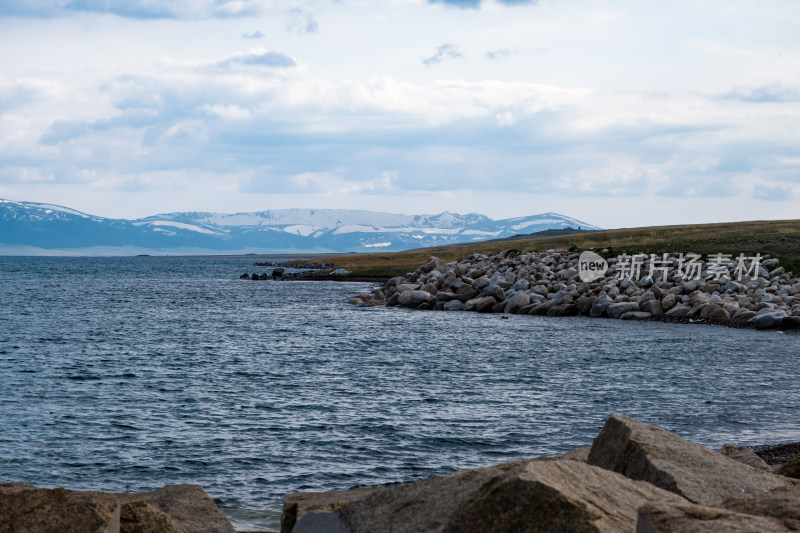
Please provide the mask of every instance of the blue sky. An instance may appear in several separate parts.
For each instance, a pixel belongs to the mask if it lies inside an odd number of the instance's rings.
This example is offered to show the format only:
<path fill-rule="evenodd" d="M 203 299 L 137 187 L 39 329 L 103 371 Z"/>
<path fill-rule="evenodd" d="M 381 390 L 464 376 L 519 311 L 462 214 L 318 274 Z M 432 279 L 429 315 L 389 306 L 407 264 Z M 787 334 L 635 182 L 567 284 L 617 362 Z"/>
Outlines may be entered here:
<path fill-rule="evenodd" d="M 172 211 L 248 211 L 294 207 L 364 209 L 404 213 L 479 212 L 498 219 L 554 210 L 605 227 L 800 217 L 800 5 L 794 0 L 675 2 L 520 0 L 178 0 L 166 3 L 153 0 L 5 0 L 0 9 L 0 198 L 59 203 L 98 215 L 131 218 Z"/>

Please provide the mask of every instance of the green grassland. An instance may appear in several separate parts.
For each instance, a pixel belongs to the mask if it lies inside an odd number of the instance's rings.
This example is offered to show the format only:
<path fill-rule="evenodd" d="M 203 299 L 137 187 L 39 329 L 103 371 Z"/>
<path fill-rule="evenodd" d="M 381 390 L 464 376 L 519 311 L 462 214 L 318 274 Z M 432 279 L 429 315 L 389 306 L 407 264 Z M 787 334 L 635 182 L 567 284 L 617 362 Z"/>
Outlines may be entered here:
<path fill-rule="evenodd" d="M 800 220 L 783 220 L 779 221 L 757 221 L 710 224 L 648 227 L 610 230 L 569 235 L 537 237 L 533 236 L 521 236 L 503 239 L 418 249 L 400 252 L 364 254 L 349 254 L 331 257 L 325 260 L 351 272 L 343 278 L 375 277 L 380 278 L 401 275 L 413 270 L 433 255 L 446 262 L 459 260 L 475 253 L 498 253 L 508 249 L 523 251 L 544 251 L 550 249 L 586 250 L 593 249 L 608 258 L 622 254 L 651 253 L 660 254 L 664 252 L 710 254 L 731 254 L 734 258 L 743 253 L 748 256 L 758 254 L 779 258 L 781 265 L 795 272 L 800 272 Z"/>

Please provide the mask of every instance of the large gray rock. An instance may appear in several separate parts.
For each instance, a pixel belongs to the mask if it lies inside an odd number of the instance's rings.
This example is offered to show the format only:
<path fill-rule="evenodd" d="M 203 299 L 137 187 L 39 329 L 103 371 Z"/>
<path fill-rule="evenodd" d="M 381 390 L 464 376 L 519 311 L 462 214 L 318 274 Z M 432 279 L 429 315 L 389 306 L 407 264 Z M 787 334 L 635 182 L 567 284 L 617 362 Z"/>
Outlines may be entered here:
<path fill-rule="evenodd" d="M 516 292 L 512 297 L 507 300 L 507 303 L 504 309 L 504 312 L 510 314 L 515 314 L 519 312 L 522 308 L 530 304 L 530 298 L 526 293 L 522 292 Z"/>
<path fill-rule="evenodd" d="M 436 257 L 432 255 L 427 262 L 420 267 L 421 271 L 425 273 L 431 272 L 433 270 L 439 267 L 441 264 L 440 260 Z"/>
<path fill-rule="evenodd" d="M 590 310 L 590 316 L 594 318 L 598 318 L 607 315 L 607 311 L 611 301 L 607 295 L 604 294 L 595 299 Z"/>
<path fill-rule="evenodd" d="M 489 296 L 471 299 L 466 302 L 464 307 L 464 311 L 489 312 L 498 302 L 494 298 Z"/>
<path fill-rule="evenodd" d="M 398 301 L 399 305 L 406 307 L 410 307 L 415 308 L 422 304 L 427 304 L 435 302 L 435 296 L 426 291 L 418 290 L 411 290 L 400 293 Z"/>
<path fill-rule="evenodd" d="M 664 314 L 668 316 L 675 317 L 683 317 L 689 315 L 692 311 L 692 307 L 685 304 L 678 304 L 674 306 Z"/>
<path fill-rule="evenodd" d="M 633 479 L 646 481 L 666 490 L 679 494 L 692 502 L 704 505 L 716 505 L 729 497 L 761 494 L 775 488 L 790 486 L 791 482 L 785 478 L 747 466 L 706 447 L 688 441 L 661 428 L 643 423 L 623 416 L 615 415 L 608 419 L 599 435 L 594 440 L 589 457 L 589 464 L 615 471 Z"/>
<path fill-rule="evenodd" d="M 664 313 L 662 305 L 660 301 L 656 299 L 652 300 L 647 300 L 640 304 L 641 311 L 655 315 L 661 315 Z"/>
<path fill-rule="evenodd" d="M 326 504 L 331 510 L 306 512 L 290 528 L 287 520 L 282 526 L 282 533 L 355 533 L 368 532 L 419 533 L 459 533 L 469 531 L 485 533 L 573 531 L 612 532 L 633 531 L 638 507 L 651 500 L 682 501 L 677 496 L 646 483 L 631 480 L 613 472 L 572 460 L 534 460 L 510 463 L 387 487 L 365 495 L 353 495 L 349 490 L 341 494 L 345 504 L 340 506 L 332 499 Z M 290 505 L 296 501 L 286 497 Z"/>
<path fill-rule="evenodd" d="M 443 308 L 446 311 L 463 311 L 465 306 L 461 301 L 457 300 L 451 300 L 444 303 Z"/>
<path fill-rule="evenodd" d="M 782 324 L 783 318 L 787 316 L 785 312 L 781 311 L 777 311 L 775 312 L 769 313 L 758 316 L 753 319 L 753 323 L 757 329 L 771 329 L 780 327 Z"/>
<path fill-rule="evenodd" d="M 493 284 L 488 287 L 487 291 L 487 295 L 495 298 L 499 302 L 500 302 L 506 299 L 505 292 L 503 288 L 498 284 Z"/>
<path fill-rule="evenodd" d="M 607 313 L 609 317 L 617 319 L 621 317 L 624 314 L 630 312 L 639 312 L 639 305 L 635 302 L 621 302 L 619 303 L 614 303 L 608 306 Z"/>
<path fill-rule="evenodd" d="M 185 484 L 168 486 L 146 493 L 120 494 L 116 495 L 123 505 L 138 502 L 143 502 L 149 504 L 167 515 L 178 525 L 182 526 L 189 533 L 235 533 L 233 526 L 219 510 L 217 506 L 201 486 Z"/>
<path fill-rule="evenodd" d="M 7 533 L 120 533 L 120 501 L 115 495 L 104 493 L 71 491 L 63 488 L 49 489 L 42 489 L 19 483 L 1 483 L 0 488 L 0 532 Z"/>
<path fill-rule="evenodd" d="M 396 292 L 401 293 L 419 289 L 421 285 L 414 283 L 401 283 L 396 286 Z"/>

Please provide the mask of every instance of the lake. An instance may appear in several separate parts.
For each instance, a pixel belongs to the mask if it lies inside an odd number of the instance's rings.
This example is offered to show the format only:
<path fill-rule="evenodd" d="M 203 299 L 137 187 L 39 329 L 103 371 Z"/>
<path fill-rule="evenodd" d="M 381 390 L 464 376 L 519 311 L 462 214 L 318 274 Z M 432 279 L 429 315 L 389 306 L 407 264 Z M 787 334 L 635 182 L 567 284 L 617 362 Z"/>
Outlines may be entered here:
<path fill-rule="evenodd" d="M 239 529 L 278 528 L 282 497 L 289 492 L 338 489 L 408 480 L 516 459 L 556 454 L 590 444 L 609 415 L 619 413 L 664 427 L 694 441 L 719 449 L 725 441 L 745 445 L 800 441 L 800 336 L 781 332 L 601 319 L 487 315 L 348 306 L 346 299 L 375 286 L 369 283 L 248 281 L 238 279 L 242 273 L 269 271 L 247 258 L 0 258 L 0 479 L 50 487 L 111 491 L 147 491 L 170 483 L 200 483 Z"/>

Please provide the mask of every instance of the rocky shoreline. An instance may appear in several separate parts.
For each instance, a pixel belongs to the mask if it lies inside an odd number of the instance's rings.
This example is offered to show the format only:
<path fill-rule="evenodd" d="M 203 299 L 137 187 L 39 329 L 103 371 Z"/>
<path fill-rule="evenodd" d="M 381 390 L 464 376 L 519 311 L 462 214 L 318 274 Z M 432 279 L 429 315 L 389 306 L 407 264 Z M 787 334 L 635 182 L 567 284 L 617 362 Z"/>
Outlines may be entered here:
<path fill-rule="evenodd" d="M 495 255 L 476 254 L 457 262 L 444 263 L 434 257 L 404 277 L 393 277 L 372 292 L 354 296 L 348 303 L 359 306 L 399 306 L 423 310 L 468 311 L 484 313 L 523 314 L 546 316 L 582 316 L 628 320 L 656 320 L 669 322 L 702 323 L 748 328 L 800 330 L 800 280 L 780 266 L 777 259 L 765 257 L 737 258 L 720 254 L 703 262 L 677 254 L 608 258 L 589 252 L 580 253 L 563 250 L 552 250 L 537 253 L 508 250 Z M 602 260 L 604 269 L 596 268 Z M 580 259 L 589 255 L 592 261 Z"/>
<path fill-rule="evenodd" d="M 665 430 L 617 414 L 609 418 L 591 445 L 557 457 L 522 460 L 389 486 L 360 488 L 336 492 L 291 494 L 284 499 L 281 533 L 378 532 L 408 533 L 507 532 L 687 532 L 757 531 L 762 533 L 796 531 L 800 528 L 800 456 L 773 469 L 750 449 L 728 444 L 719 452 L 685 440 Z"/>
<path fill-rule="evenodd" d="M 767 533 L 800 531 L 800 443 L 752 448 L 726 444 L 720 452 L 688 441 L 661 428 L 616 414 L 608 419 L 592 444 L 556 457 L 527 459 L 380 487 L 363 487 L 340 491 L 291 493 L 284 498 L 280 533 L 458 533 L 475 530 L 484 533 L 533 532 L 610 532 L 635 531 L 643 533 L 749 531 Z M 212 500 L 198 485 L 172 485 L 147 493 L 121 494 L 38 488 L 20 483 L 0 483 L 0 532 L 129 533 L 234 533 L 234 529 Z"/>

